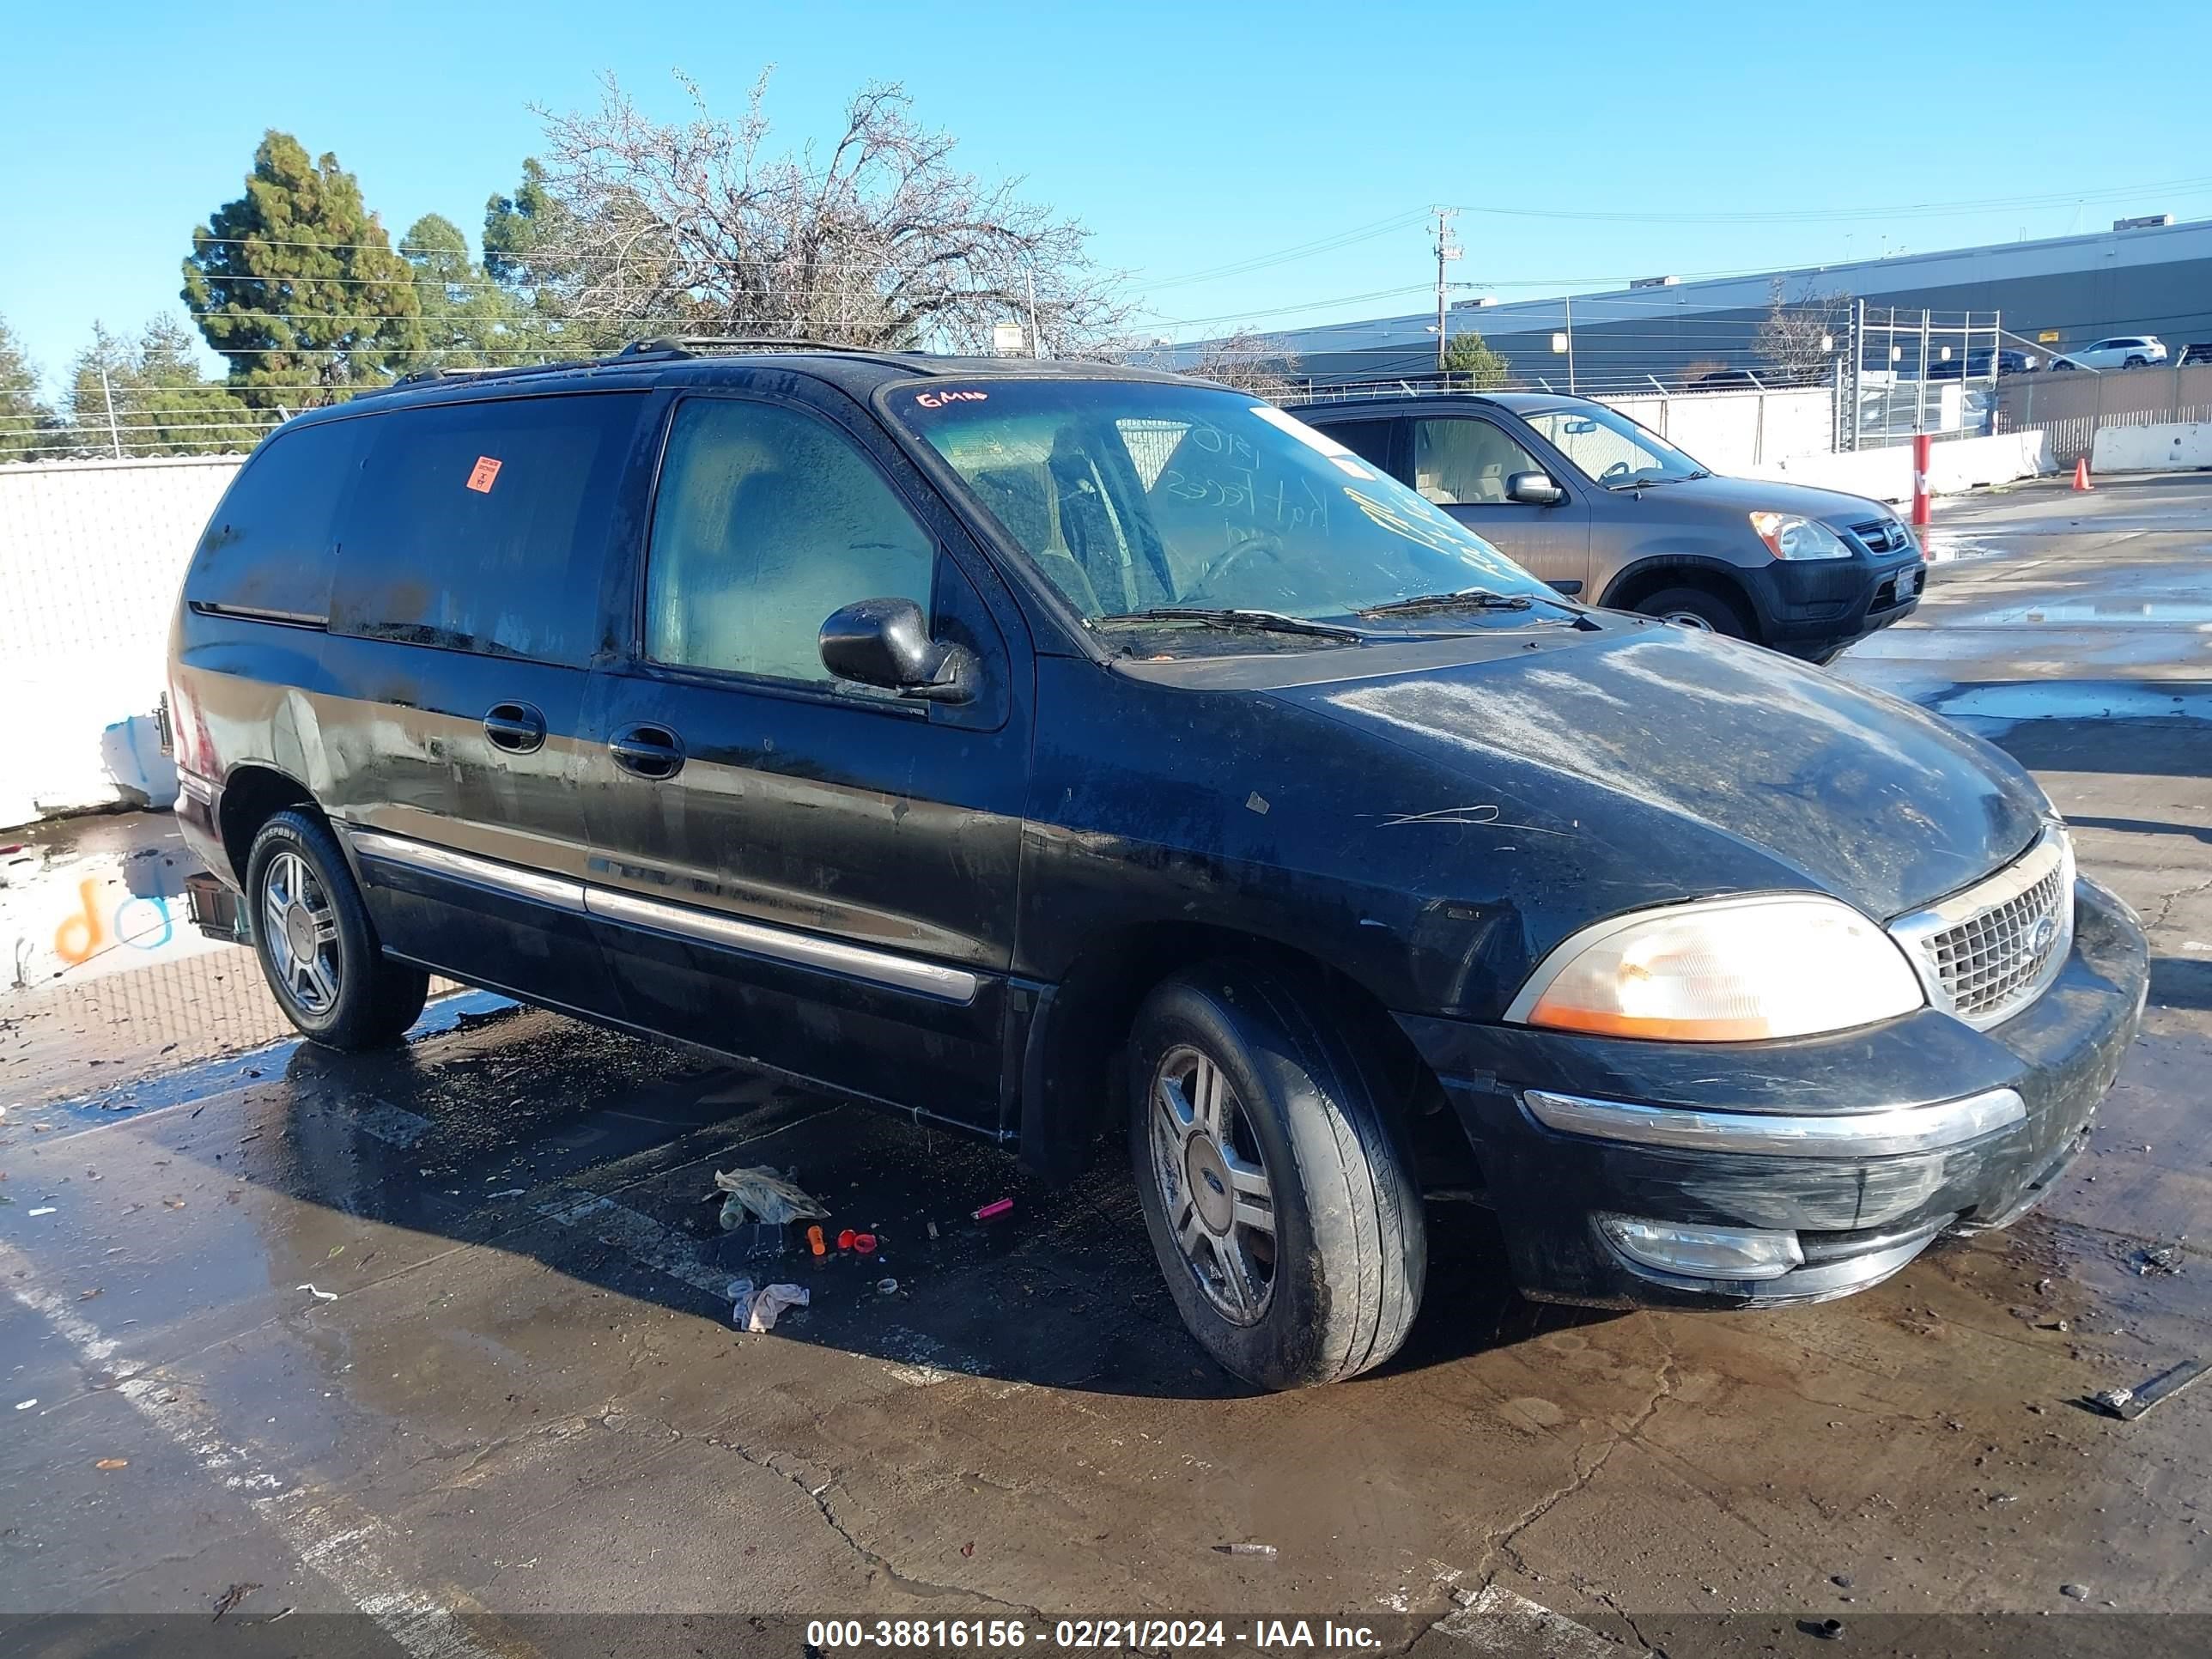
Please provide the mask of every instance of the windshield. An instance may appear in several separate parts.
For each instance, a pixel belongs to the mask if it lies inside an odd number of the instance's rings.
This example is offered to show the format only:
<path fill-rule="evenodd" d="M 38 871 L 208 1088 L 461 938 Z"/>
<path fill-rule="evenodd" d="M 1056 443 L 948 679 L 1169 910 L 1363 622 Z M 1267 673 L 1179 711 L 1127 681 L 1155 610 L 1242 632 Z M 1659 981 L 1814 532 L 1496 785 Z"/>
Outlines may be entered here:
<path fill-rule="evenodd" d="M 1522 413 L 1522 417 L 1589 477 L 1606 487 L 1626 487 L 1709 476 L 1709 471 L 1677 448 L 1630 418 L 1606 406 L 1593 404 L 1566 409 Z"/>
<path fill-rule="evenodd" d="M 1403 599 L 1474 590 L 1464 626 L 1525 625 L 1545 617 L 1569 621 L 1567 604 L 1494 548 L 1333 440 L 1243 393 L 1173 383 L 1004 379 L 902 386 L 889 394 L 891 412 L 932 447 L 1073 608 L 1095 624 L 1170 610 L 1262 612 L 1311 621 L 1357 620 L 1355 614 Z M 1557 609 L 1480 610 L 1480 593 L 1556 601 Z M 1326 634 L 1307 634 L 1297 644 L 1327 643 Z"/>

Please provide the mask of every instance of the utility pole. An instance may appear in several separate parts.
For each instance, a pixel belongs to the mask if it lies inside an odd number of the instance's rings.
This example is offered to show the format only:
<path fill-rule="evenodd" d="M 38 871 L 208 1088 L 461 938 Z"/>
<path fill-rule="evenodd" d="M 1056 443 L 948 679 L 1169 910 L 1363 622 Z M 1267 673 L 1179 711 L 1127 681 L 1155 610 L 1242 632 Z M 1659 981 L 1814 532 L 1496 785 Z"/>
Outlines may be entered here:
<path fill-rule="evenodd" d="M 1447 264 L 1462 258 L 1464 250 L 1450 240 L 1450 224 L 1456 216 L 1456 209 L 1438 206 L 1433 210 L 1437 221 L 1434 248 L 1437 262 L 1436 291 L 1437 308 L 1437 371 L 1441 386 L 1446 370 L 1447 336 Z"/>
<path fill-rule="evenodd" d="M 103 363 L 100 371 L 113 455 L 118 460 L 124 458 L 107 367 Z"/>
<path fill-rule="evenodd" d="M 1043 357 L 1042 343 L 1038 319 L 1033 264 L 1027 273 L 1027 290 L 1029 319 L 1032 357 L 1040 360 Z"/>

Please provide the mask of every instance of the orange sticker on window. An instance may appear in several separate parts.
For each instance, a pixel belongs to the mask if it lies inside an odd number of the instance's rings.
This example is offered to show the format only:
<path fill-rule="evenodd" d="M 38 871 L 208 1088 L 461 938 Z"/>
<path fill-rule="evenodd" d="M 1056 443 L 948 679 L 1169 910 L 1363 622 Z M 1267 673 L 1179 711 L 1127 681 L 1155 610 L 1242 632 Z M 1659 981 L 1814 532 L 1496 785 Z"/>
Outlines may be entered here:
<path fill-rule="evenodd" d="M 466 487 L 471 490 L 488 494 L 491 491 L 502 464 L 498 459 L 479 456 L 466 482 Z"/>

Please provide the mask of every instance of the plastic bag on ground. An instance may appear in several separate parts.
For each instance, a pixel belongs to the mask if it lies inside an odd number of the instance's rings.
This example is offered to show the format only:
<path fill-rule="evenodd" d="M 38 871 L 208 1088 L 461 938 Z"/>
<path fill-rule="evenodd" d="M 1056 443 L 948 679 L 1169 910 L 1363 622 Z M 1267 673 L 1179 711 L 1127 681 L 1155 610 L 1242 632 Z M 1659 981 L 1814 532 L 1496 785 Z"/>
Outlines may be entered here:
<path fill-rule="evenodd" d="M 798 1219 L 827 1217 L 827 1210 L 805 1192 L 770 1167 L 758 1167 L 714 1173 L 715 1188 L 726 1194 L 720 1215 L 720 1225 L 727 1231 L 743 1224 L 750 1216 L 779 1226 Z"/>

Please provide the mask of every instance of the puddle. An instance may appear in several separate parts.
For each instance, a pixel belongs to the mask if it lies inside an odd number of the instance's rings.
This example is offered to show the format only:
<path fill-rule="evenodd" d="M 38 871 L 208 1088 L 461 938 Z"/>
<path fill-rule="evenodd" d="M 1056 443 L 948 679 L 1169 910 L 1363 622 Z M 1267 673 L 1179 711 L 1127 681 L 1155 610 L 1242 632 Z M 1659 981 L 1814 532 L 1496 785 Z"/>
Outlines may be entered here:
<path fill-rule="evenodd" d="M 2212 687 L 2192 684 L 2115 682 L 2065 682 L 1975 686 L 1953 696 L 1930 699 L 1929 707 L 1948 718 L 2000 726 L 2043 720 L 2212 720 Z"/>
<path fill-rule="evenodd" d="M 1974 614 L 1966 623 L 1972 626 L 2031 624 L 2084 624 L 2126 627 L 2132 626 L 2188 627 L 2212 632 L 2212 601 L 2116 600 L 2029 603 Z"/>
<path fill-rule="evenodd" d="M 2005 556 L 2016 554 L 2021 550 L 2012 538 L 2002 536 L 1952 532 L 1931 530 L 1923 539 L 1923 558 L 1931 565 Z"/>
<path fill-rule="evenodd" d="M 7 953 L 0 970 L 0 988 L 18 994 L 67 976 L 76 981 L 208 954 L 226 947 L 201 935 L 190 923 L 184 896 L 185 878 L 202 868 L 167 816 L 133 815 L 9 834 L 24 839 L 20 849 L 0 856 L 0 944 Z"/>

